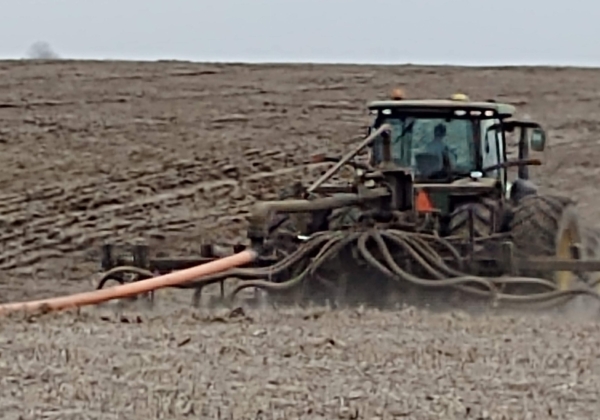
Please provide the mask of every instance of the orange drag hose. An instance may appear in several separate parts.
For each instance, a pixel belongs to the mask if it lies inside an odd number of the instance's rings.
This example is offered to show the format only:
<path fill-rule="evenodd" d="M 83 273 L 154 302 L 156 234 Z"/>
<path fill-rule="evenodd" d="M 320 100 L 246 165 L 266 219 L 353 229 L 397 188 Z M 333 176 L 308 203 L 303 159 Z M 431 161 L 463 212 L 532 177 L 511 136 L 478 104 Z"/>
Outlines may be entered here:
<path fill-rule="evenodd" d="M 96 304 L 115 299 L 123 298 L 147 292 L 161 288 L 172 286 L 188 282 L 203 276 L 210 275 L 253 262 L 257 257 L 257 252 L 252 250 L 246 250 L 239 253 L 197 266 L 148 279 L 104 289 L 53 298 L 31 301 L 0 304 L 0 315 L 20 311 L 34 312 L 41 311 L 55 311 Z"/>

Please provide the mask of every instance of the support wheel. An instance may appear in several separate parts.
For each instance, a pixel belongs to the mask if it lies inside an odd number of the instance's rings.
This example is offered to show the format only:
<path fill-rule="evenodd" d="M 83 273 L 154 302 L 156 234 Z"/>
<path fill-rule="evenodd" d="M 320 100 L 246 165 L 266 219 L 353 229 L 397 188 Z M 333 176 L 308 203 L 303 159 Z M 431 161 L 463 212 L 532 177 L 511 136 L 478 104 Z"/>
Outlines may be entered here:
<path fill-rule="evenodd" d="M 564 197 L 548 195 L 536 195 L 524 197 L 516 208 L 509 223 L 509 227 L 514 246 L 515 254 L 525 257 L 555 257 L 561 259 L 584 259 L 585 255 L 581 225 L 573 201 Z M 558 271 L 552 274 L 542 273 L 526 273 L 529 275 L 548 278 L 555 281 L 560 290 L 566 290 L 572 287 L 577 277 L 576 273 L 569 271 Z M 574 246 L 579 246 L 579 255 L 573 253 Z"/>

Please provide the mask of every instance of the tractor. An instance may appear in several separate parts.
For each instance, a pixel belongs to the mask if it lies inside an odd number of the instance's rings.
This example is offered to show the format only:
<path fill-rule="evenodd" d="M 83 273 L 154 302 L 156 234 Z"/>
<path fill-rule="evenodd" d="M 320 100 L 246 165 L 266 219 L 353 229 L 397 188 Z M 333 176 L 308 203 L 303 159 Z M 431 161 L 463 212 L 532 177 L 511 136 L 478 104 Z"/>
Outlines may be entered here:
<path fill-rule="evenodd" d="M 177 287 L 195 288 L 194 301 L 198 302 L 202 288 L 214 282 L 223 285 L 226 279 L 239 279 L 229 298 L 246 288 L 263 289 L 277 301 L 291 302 L 319 301 L 388 304 L 427 302 L 460 302 L 468 295 L 498 303 L 553 303 L 580 294 L 598 295 L 586 283 L 585 272 L 600 271 L 600 262 L 588 260 L 580 223 L 572 200 L 558 195 L 541 194 L 529 178 L 529 166 L 542 164 L 534 155 L 544 152 L 547 136 L 539 123 L 515 119 L 515 106 L 491 101 L 471 101 L 466 95 L 457 94 L 447 99 L 407 99 L 396 92 L 391 99 L 371 102 L 368 109 L 373 118 L 366 137 L 342 157 L 316 156 L 313 160 L 332 164 L 321 176 L 309 185 L 298 183 L 283 190 L 278 200 L 256 203 L 248 219 L 247 239 L 250 245 L 238 246 L 235 252 L 251 247 L 258 256 L 251 264 L 190 281 Z M 109 278 L 125 283 L 124 273 L 133 272 L 138 280 L 217 259 L 210 245 L 203 246 L 200 258 L 152 259 L 143 245 L 126 252 L 105 244 L 102 265 L 105 273 L 98 287 L 102 288 Z M 352 169 L 350 180 L 332 182 L 344 166 Z M 517 150 L 509 150 L 507 139 L 511 133 L 518 138 Z M 508 174 L 512 168 L 517 171 L 514 179 Z"/>

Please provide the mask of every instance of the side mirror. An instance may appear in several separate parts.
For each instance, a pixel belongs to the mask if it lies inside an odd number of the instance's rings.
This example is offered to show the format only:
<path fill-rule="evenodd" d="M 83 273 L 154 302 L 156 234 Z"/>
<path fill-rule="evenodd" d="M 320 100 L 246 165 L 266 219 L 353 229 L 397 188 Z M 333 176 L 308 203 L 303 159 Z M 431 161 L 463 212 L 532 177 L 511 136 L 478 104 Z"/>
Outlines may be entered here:
<path fill-rule="evenodd" d="M 532 151 L 542 152 L 545 148 L 546 139 L 546 135 L 543 129 L 539 128 L 533 128 L 530 135 L 530 147 Z"/>

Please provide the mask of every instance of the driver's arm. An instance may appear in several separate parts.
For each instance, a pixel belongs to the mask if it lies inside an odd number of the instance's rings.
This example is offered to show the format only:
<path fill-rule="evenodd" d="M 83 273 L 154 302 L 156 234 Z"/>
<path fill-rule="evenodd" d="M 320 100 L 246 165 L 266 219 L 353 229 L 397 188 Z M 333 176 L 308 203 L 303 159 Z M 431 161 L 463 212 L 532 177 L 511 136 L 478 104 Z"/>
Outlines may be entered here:
<path fill-rule="evenodd" d="M 456 151 L 446 145 L 444 145 L 444 153 L 449 157 L 450 161 L 453 166 L 456 164 L 458 157 Z"/>

